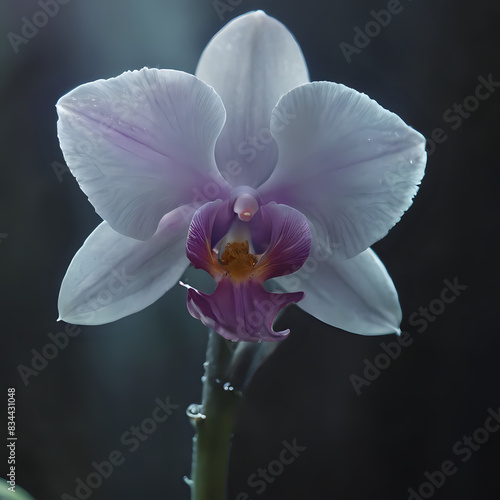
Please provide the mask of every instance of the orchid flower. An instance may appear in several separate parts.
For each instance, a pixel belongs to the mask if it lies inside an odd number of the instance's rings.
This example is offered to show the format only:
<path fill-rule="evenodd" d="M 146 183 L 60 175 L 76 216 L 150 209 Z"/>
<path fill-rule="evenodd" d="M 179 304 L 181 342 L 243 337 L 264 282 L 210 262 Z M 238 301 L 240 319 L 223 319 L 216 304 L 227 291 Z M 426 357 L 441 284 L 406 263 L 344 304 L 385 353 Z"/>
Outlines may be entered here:
<path fill-rule="evenodd" d="M 284 339 L 290 331 L 273 331 L 273 322 L 280 309 L 293 302 L 323 322 L 351 332 L 368 335 L 398 333 L 401 317 L 397 293 L 389 274 L 369 246 L 385 236 L 411 204 L 426 167 L 425 139 L 405 122 L 363 94 L 334 82 L 310 82 L 304 56 L 292 35 L 281 23 L 258 10 L 234 19 L 213 38 L 202 54 L 195 76 L 175 70 L 144 69 L 81 85 L 61 98 L 57 104 L 59 141 L 67 164 L 103 221 L 90 235 L 72 261 L 62 283 L 59 301 L 60 319 L 77 324 L 105 324 L 144 309 L 179 282 L 189 263 L 210 273 L 218 285 L 211 296 L 188 286 L 188 312 L 228 340 L 273 341 Z M 263 285 L 267 280 L 275 291 L 270 293 Z"/>

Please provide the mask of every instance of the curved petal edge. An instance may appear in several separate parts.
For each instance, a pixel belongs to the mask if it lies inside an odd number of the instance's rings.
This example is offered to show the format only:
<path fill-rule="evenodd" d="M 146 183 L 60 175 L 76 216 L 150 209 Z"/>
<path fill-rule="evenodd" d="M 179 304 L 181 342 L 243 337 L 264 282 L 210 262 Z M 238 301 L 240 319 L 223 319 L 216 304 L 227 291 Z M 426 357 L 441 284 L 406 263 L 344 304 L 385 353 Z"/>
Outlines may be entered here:
<path fill-rule="evenodd" d="M 271 293 L 265 290 L 260 282 L 251 280 L 245 283 L 235 284 L 228 279 L 221 279 L 214 293 L 210 295 L 205 294 L 185 285 L 188 289 L 187 307 L 192 316 L 202 321 L 204 325 L 214 330 L 228 340 L 235 341 L 260 342 L 264 341 L 273 342 L 282 340 L 288 336 L 289 330 L 275 332 L 272 326 L 278 312 L 290 303 L 298 303 L 304 296 L 304 292 L 286 293 Z"/>
<path fill-rule="evenodd" d="M 273 280 L 279 291 L 292 292 L 299 289 L 305 291 L 306 297 L 297 305 L 302 309 L 326 324 L 357 334 L 368 335 L 400 334 L 402 314 L 396 289 L 385 267 L 373 251 L 369 249 L 350 259 L 335 258 L 328 243 L 321 241 L 315 243 L 308 259 L 300 271 L 292 275 L 278 278 Z"/>
<path fill-rule="evenodd" d="M 105 222 L 101 223 L 88 238 L 72 260 L 61 285 L 58 304 L 60 319 L 70 323 L 82 325 L 96 325 L 108 323 L 142 310 L 157 300 L 177 282 L 187 267 L 189 262 L 185 255 L 185 241 L 190 220 L 194 211 L 193 207 L 182 207 L 161 219 L 157 232 L 152 238 L 144 242 L 123 236 L 115 231 Z"/>
<path fill-rule="evenodd" d="M 234 187 L 245 185 L 256 188 L 268 178 L 276 164 L 278 156 L 278 149 L 270 130 L 270 120 L 273 109 L 282 95 L 297 86 L 309 81 L 308 70 L 301 50 L 293 36 L 283 24 L 261 11 L 247 13 L 232 20 L 213 37 L 202 54 L 195 75 L 213 87 L 222 100 L 227 111 L 227 119 L 216 145 L 216 159 L 218 167 L 226 180 Z"/>
<path fill-rule="evenodd" d="M 335 254 L 347 258 L 359 254 L 384 236 L 410 206 L 423 176 L 426 162 L 425 138 L 396 115 L 388 111 L 367 96 L 345 86 L 329 82 L 313 82 L 296 88 L 283 96 L 273 112 L 271 129 L 279 148 L 279 161 L 271 177 L 259 190 L 264 200 L 272 199 L 296 208 L 306 215 L 322 238 L 330 238 L 336 248 Z M 284 114 L 295 117 L 284 126 L 278 118 Z"/>
<path fill-rule="evenodd" d="M 153 236 L 162 217 L 180 206 L 199 201 L 206 202 L 205 193 L 219 197 L 227 193 L 229 186 L 217 170 L 214 155 L 215 142 L 225 122 L 225 110 L 220 98 L 213 89 L 195 77 L 181 71 L 150 69 L 145 68 L 139 71 L 128 71 L 117 77 L 81 85 L 64 96 L 57 102 L 58 120 L 58 132 L 61 148 L 68 166 L 99 215 L 117 232 L 143 241 Z"/>

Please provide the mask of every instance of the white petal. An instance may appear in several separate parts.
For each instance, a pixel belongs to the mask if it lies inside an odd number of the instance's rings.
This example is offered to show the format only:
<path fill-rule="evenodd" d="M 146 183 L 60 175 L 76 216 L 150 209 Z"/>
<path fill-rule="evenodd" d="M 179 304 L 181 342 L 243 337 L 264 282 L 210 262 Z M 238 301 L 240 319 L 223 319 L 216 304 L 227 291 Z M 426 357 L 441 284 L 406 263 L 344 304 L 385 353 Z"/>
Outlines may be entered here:
<path fill-rule="evenodd" d="M 277 146 L 269 130 L 271 113 L 281 96 L 293 88 L 309 81 L 307 68 L 300 48 L 286 27 L 261 11 L 248 13 L 233 20 L 214 37 L 203 52 L 196 73 L 198 77 L 213 87 L 222 99 L 227 112 L 227 120 L 216 146 L 217 165 L 226 179 L 234 186 L 245 185 L 257 187 L 268 178 L 277 161 Z"/>
<path fill-rule="evenodd" d="M 62 282 L 59 298 L 60 319 L 75 324 L 97 325 L 111 322 L 141 310 L 150 305 L 159 298 L 177 282 L 189 264 L 185 250 L 188 227 L 194 211 L 191 207 L 184 206 L 166 215 L 160 221 L 158 229 L 154 236 L 146 241 L 140 241 L 122 235 L 113 230 L 106 222 L 101 223 L 85 242 L 73 259 Z"/>
<path fill-rule="evenodd" d="M 200 194 L 209 183 L 220 187 L 226 185 L 215 166 L 214 145 L 225 119 L 225 112 L 221 100 L 212 89 L 195 77 L 179 71 L 150 69 L 144 69 L 139 71 L 127 72 L 118 77 L 81 85 L 60 99 L 57 106 L 59 116 L 58 131 L 62 150 L 69 167 L 98 213 L 115 230 L 125 235 L 144 240 L 153 235 L 163 215 L 184 204 L 188 204 L 199 198 Z"/>
<path fill-rule="evenodd" d="M 311 252 L 309 259 L 299 271 L 291 275 L 278 278 L 274 280 L 282 290 L 288 292 L 305 291 L 305 298 L 296 305 L 325 323 L 353 333 L 368 335 L 377 335 L 395 333 L 399 334 L 402 315 L 395 287 L 385 268 L 374 252 L 369 249 L 350 259 L 341 259 L 331 256 L 329 246 L 322 246 Z"/>
<path fill-rule="evenodd" d="M 264 198 L 287 204 L 303 212 L 312 221 L 323 238 L 330 237 L 336 245 L 336 255 L 351 257 L 359 253 L 384 236 L 410 206 L 424 172 L 426 158 L 424 137 L 406 124 L 396 115 L 386 110 L 368 97 L 342 85 L 326 82 L 315 82 L 294 89 L 281 99 L 273 113 L 271 128 L 279 147 L 279 162 L 270 179 L 259 190 Z M 285 125 L 280 117 L 284 115 L 291 117 Z"/>

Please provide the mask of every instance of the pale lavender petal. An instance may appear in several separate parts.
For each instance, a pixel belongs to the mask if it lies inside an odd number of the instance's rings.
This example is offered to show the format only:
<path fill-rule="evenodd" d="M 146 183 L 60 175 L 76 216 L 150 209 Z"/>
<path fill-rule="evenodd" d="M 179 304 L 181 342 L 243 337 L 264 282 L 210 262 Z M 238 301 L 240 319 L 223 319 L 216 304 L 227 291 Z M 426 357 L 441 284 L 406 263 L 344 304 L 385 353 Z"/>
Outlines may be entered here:
<path fill-rule="evenodd" d="M 195 209 L 189 206 L 183 206 L 164 216 L 161 220 L 156 233 L 152 238 L 144 242 L 121 235 L 115 231 L 105 222 L 101 223 L 85 242 L 73 259 L 62 282 L 59 298 L 60 319 L 74 324 L 97 325 L 111 322 L 141 310 L 153 303 L 176 283 L 189 264 L 185 254 L 185 245 L 188 227 Z"/>
<path fill-rule="evenodd" d="M 335 255 L 350 257 L 359 253 L 384 236 L 410 206 L 424 173 L 426 158 L 424 137 L 406 124 L 396 115 L 386 110 L 368 97 L 342 85 L 326 82 L 316 82 L 298 87 L 284 96 L 277 105 L 271 120 L 271 128 L 279 147 L 279 161 L 270 179 L 259 189 L 264 201 L 273 200 L 295 207 L 307 216 L 323 239 L 329 238 L 335 245 Z M 279 118 L 284 114 L 295 116 L 285 126 Z"/>
<path fill-rule="evenodd" d="M 278 285 L 278 290 L 289 292 L 304 290 L 306 295 L 298 306 L 323 322 L 350 332 L 364 335 L 399 334 L 402 315 L 397 293 L 393 283 L 384 266 L 373 251 L 369 249 L 350 259 L 340 259 L 332 256 L 331 242 L 324 241 L 315 245 L 308 259 L 300 271 L 292 275 L 277 278 L 272 282 Z"/>
<path fill-rule="evenodd" d="M 289 334 L 289 330 L 275 332 L 272 327 L 275 318 L 279 311 L 290 303 L 300 301 L 305 295 L 301 292 L 285 294 L 267 292 L 259 281 L 251 280 L 245 283 L 235 284 L 228 279 L 222 279 L 218 284 L 216 291 L 210 295 L 204 294 L 188 286 L 188 309 L 192 316 L 202 321 L 204 325 L 213 329 L 228 340 L 239 340 L 251 342 L 283 340 Z"/>
<path fill-rule="evenodd" d="M 270 132 L 270 119 L 272 110 L 282 95 L 297 86 L 309 81 L 307 68 L 300 48 L 287 28 L 261 11 L 248 13 L 233 20 L 213 37 L 203 53 L 196 72 L 198 77 L 213 87 L 222 99 L 227 112 L 227 120 L 216 146 L 217 165 L 227 181 L 234 186 L 245 185 L 257 187 L 268 178 L 276 164 L 278 153 L 276 144 Z"/>
<path fill-rule="evenodd" d="M 139 71 L 127 72 L 118 77 L 81 85 L 60 99 L 57 106 L 59 116 L 58 131 L 61 145 L 67 164 L 98 213 L 115 230 L 127 236 L 144 240 L 154 235 L 160 220 L 165 214 L 182 205 L 216 199 L 227 194 L 228 186 L 217 170 L 214 157 L 215 142 L 225 122 L 225 112 L 222 102 L 213 89 L 193 76 L 179 71 L 151 69 L 143 69 Z"/>

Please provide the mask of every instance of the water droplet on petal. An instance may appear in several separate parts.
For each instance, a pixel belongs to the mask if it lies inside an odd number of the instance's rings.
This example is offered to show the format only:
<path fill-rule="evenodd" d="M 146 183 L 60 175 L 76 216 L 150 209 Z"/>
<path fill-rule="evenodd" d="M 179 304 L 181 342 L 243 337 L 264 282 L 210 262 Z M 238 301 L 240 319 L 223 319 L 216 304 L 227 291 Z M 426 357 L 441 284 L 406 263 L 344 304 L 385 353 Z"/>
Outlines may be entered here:
<path fill-rule="evenodd" d="M 144 128 L 143 128 L 136 126 L 132 125 L 134 126 L 131 126 L 131 128 L 132 132 L 137 133 L 142 133 L 144 132 Z"/>

